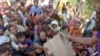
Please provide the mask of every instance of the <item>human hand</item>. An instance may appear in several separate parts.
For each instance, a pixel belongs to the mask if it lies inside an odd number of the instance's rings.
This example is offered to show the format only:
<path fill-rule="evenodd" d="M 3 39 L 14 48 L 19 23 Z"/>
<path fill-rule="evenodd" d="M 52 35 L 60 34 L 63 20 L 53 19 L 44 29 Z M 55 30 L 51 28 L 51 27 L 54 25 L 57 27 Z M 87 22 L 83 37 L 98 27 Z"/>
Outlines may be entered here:
<path fill-rule="evenodd" d="M 23 45 L 24 48 L 29 47 L 27 45 Z"/>
<path fill-rule="evenodd" d="M 27 45 L 25 45 L 19 44 L 19 48 L 21 48 L 22 49 L 27 47 Z"/>
<path fill-rule="evenodd" d="M 42 51 L 41 49 L 36 49 L 35 52 L 39 54 L 43 52 Z"/>
<path fill-rule="evenodd" d="M 66 37 L 68 39 L 71 37 L 66 34 L 61 32 L 58 34 L 62 37 Z"/>

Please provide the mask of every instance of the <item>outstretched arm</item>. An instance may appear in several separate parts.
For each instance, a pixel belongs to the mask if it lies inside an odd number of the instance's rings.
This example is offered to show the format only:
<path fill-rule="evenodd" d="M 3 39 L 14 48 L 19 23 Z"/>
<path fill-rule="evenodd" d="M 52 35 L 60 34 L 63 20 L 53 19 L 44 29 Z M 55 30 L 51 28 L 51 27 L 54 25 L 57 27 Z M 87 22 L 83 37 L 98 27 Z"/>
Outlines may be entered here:
<path fill-rule="evenodd" d="M 76 37 L 70 37 L 69 39 L 73 42 L 77 42 L 83 44 L 89 45 L 93 45 L 93 44 L 97 43 L 97 38 L 94 36 L 90 38 L 82 38 L 78 37 L 80 38 Z"/>

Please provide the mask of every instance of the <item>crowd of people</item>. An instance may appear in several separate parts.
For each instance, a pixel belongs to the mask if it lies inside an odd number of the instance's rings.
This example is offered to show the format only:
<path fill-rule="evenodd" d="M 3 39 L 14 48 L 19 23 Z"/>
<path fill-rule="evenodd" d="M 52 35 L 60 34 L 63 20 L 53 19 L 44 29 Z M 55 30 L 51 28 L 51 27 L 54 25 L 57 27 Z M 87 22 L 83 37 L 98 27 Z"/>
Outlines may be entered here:
<path fill-rule="evenodd" d="M 99 0 L 96 9 L 97 10 L 96 13 L 98 19 L 97 20 L 96 20 L 93 15 L 93 19 L 96 24 L 93 24 L 93 26 L 89 25 L 92 21 L 88 23 L 87 27 L 84 32 L 83 30 L 82 32 L 82 26 L 81 28 L 82 23 L 81 21 L 81 17 L 83 14 L 85 6 L 85 0 L 80 0 L 79 4 L 75 7 L 73 7 L 73 6 L 70 2 L 66 2 L 66 4 L 63 4 L 62 10 L 60 12 L 59 4 L 58 4 L 56 9 L 53 8 L 53 2 L 54 1 L 50 0 L 48 4 L 43 4 L 42 5 L 43 1 L 39 4 L 39 2 L 38 0 L 34 0 L 34 5 L 32 4 L 25 6 L 25 3 L 21 2 L 19 0 L 15 0 L 11 5 L 12 6 L 8 6 L 6 2 L 2 2 L 2 5 L 0 5 L 0 56 L 47 56 L 47 52 L 44 50 L 47 49 L 43 46 L 48 40 L 52 39 L 56 34 L 63 32 L 66 37 L 68 35 L 73 36 L 68 38 L 73 41 L 72 45 L 74 50 L 75 50 L 76 54 L 76 56 L 92 56 L 96 53 L 94 52 L 98 53 L 99 56 L 100 54 L 100 43 L 96 44 L 91 46 L 91 43 L 92 44 L 98 40 L 100 41 L 100 35 L 99 37 L 100 31 L 99 33 L 100 28 L 99 23 L 100 20 L 99 19 L 100 18 L 99 13 L 100 6 L 100 2 Z M 92 26 L 90 28 L 92 27 L 92 29 L 87 29 L 90 27 L 88 26 Z M 93 37 L 96 35 L 97 38 Z M 95 46 L 98 45 L 98 48 Z M 61 35 L 63 35 L 62 33 Z M 97 27 L 94 27 L 95 26 Z M 91 38 L 92 37 L 94 38 Z"/>

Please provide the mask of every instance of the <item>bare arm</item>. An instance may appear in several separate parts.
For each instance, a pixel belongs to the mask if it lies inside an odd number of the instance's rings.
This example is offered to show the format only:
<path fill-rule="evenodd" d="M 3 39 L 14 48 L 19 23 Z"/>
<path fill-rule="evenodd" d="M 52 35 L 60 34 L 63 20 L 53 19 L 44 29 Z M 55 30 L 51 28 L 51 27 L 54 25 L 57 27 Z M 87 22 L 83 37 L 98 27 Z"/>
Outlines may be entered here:
<path fill-rule="evenodd" d="M 81 43 L 81 44 L 92 45 L 96 43 L 97 43 L 97 39 L 94 35 L 92 38 L 82 38 L 78 37 L 80 38 L 76 37 L 71 37 L 69 38 L 71 41 Z"/>
<path fill-rule="evenodd" d="M 34 44 L 34 47 L 40 49 L 44 49 L 44 47 L 38 44 Z"/>

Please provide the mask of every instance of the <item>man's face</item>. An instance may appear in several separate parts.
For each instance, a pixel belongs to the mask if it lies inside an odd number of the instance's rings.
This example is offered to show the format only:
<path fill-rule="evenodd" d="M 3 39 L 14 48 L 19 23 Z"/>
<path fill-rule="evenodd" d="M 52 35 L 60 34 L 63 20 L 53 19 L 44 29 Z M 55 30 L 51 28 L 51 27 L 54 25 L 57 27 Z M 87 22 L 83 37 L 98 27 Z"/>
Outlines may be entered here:
<path fill-rule="evenodd" d="M 47 17 L 48 15 L 45 11 L 43 14 L 44 17 Z"/>
<path fill-rule="evenodd" d="M 67 13 L 67 11 L 65 10 L 63 10 L 62 13 Z"/>
<path fill-rule="evenodd" d="M 10 30 L 11 33 L 15 35 L 17 32 L 17 27 L 11 27 Z"/>
<path fill-rule="evenodd" d="M 19 18 L 20 17 L 16 14 L 15 16 L 14 14 L 14 19 L 18 20 Z"/>
<path fill-rule="evenodd" d="M 54 24 L 52 25 L 53 29 L 56 29 L 58 27 L 56 26 L 58 25 Z"/>
<path fill-rule="evenodd" d="M 37 8 L 38 6 L 38 2 L 36 2 L 38 1 L 34 2 L 34 4 Z"/>
<path fill-rule="evenodd" d="M 9 10 L 5 10 L 7 11 L 4 11 L 7 16 L 10 17 L 11 17 L 11 12 Z"/>
<path fill-rule="evenodd" d="M 40 35 L 40 39 L 44 41 L 46 39 L 46 35 L 45 32 L 41 32 Z"/>
<path fill-rule="evenodd" d="M 18 38 L 18 41 L 23 43 L 25 40 L 25 36 L 23 35 L 22 37 Z"/>
<path fill-rule="evenodd" d="M 70 30 L 67 28 L 63 31 L 68 32 Z"/>

